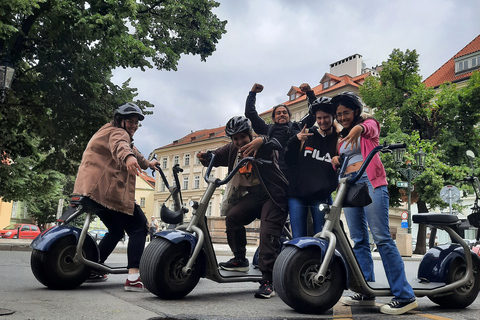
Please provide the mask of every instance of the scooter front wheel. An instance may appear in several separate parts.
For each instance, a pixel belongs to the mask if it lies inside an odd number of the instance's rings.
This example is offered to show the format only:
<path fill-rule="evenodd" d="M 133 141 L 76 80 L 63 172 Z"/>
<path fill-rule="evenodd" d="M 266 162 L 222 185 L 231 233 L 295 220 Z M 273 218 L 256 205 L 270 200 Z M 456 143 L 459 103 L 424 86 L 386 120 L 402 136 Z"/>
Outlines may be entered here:
<path fill-rule="evenodd" d="M 464 286 L 454 289 L 450 294 L 438 297 L 432 296 L 427 296 L 431 301 L 445 308 L 454 309 L 458 309 L 465 308 L 474 302 L 478 295 L 480 287 L 480 263 L 474 259 L 473 264 L 473 277 L 471 281 Z M 450 265 L 447 276 L 446 283 L 449 284 L 462 278 L 466 272 L 466 262 L 461 259 L 455 259 Z"/>
<path fill-rule="evenodd" d="M 74 236 L 63 238 L 53 244 L 49 251 L 45 251 L 33 250 L 31 257 L 31 268 L 34 275 L 39 282 L 51 289 L 64 290 L 69 289 L 73 289 L 79 286 L 88 279 L 90 272 L 90 268 L 74 259 L 76 252 L 76 242 Z M 96 255 L 96 248 L 86 243 L 83 247 L 83 254 L 88 260 L 92 260 Z"/>
<path fill-rule="evenodd" d="M 182 269 L 188 261 L 190 256 L 190 243 L 186 242 L 181 242 L 176 244 L 162 238 L 154 238 L 145 249 L 140 262 L 140 270 L 142 281 L 147 289 L 154 294 L 163 299 L 171 300 L 182 298 L 192 291 L 199 281 L 201 275 L 200 260 L 200 256 L 193 265 L 191 274 L 183 274 Z"/>
<path fill-rule="evenodd" d="M 317 274 L 321 264 L 321 251 L 316 247 L 299 248 L 294 246 L 289 246 L 282 251 L 275 262 L 273 273 L 273 282 L 277 293 L 282 300 L 288 305 L 297 311 L 303 313 L 315 314 L 325 312 L 334 306 L 339 300 L 343 292 L 345 280 L 343 270 L 338 259 L 333 259 L 329 266 L 325 280 L 322 284 L 314 281 L 314 276 Z"/>

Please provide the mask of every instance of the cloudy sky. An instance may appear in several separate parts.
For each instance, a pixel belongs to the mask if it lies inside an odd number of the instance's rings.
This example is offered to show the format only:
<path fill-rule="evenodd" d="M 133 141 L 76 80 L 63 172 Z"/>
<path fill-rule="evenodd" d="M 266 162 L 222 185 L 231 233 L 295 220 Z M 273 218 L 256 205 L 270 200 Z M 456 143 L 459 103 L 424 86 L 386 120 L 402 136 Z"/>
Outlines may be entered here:
<path fill-rule="evenodd" d="M 119 85 L 131 76 L 131 86 L 138 89 L 138 99 L 149 101 L 155 105 L 154 114 L 147 117 L 135 137 L 135 144 L 144 155 L 194 131 L 222 126 L 234 115 L 243 115 L 245 100 L 250 89 L 255 82 L 263 84 L 265 88 L 257 97 L 257 109 L 260 113 L 287 100 L 287 93 L 292 85 L 298 86 L 305 81 L 316 87 L 324 74 L 330 71 L 330 64 L 356 53 L 361 54 L 367 67 L 378 65 L 387 60 L 393 49 L 397 48 L 403 51 L 416 49 L 419 56 L 420 72 L 424 80 L 428 77 L 471 41 L 480 34 L 480 1 L 474 0 L 328 0 L 217 0 L 221 6 L 213 11 L 222 20 L 227 20 L 227 31 L 217 45 L 217 50 L 203 63 L 198 56 L 182 56 L 176 72 L 170 71 L 120 69 L 114 73 L 114 82 Z"/>

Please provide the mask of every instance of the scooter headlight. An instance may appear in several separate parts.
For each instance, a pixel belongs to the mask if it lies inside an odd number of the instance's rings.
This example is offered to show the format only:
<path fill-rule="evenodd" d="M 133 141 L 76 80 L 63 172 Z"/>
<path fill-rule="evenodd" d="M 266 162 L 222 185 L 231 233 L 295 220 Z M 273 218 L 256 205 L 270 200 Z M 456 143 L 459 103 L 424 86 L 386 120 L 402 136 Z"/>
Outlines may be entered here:
<path fill-rule="evenodd" d="M 324 213 L 328 213 L 330 210 L 330 206 L 328 204 L 322 203 L 319 206 L 319 210 Z"/>

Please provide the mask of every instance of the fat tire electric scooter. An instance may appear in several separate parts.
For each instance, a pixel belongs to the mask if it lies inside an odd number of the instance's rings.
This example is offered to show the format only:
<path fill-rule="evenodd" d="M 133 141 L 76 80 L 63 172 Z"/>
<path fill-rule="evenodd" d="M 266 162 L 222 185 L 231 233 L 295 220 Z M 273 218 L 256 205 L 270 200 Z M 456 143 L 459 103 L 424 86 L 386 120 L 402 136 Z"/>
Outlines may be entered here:
<path fill-rule="evenodd" d="M 190 201 L 190 205 L 193 209 L 191 220 L 178 226 L 173 230 L 166 230 L 157 232 L 152 240 L 146 248 L 140 262 L 140 271 L 144 285 L 148 290 L 160 298 L 168 300 L 183 298 L 195 288 L 201 277 L 220 283 L 241 282 L 259 282 L 262 278 L 261 272 L 251 263 L 247 272 L 229 271 L 219 268 L 214 248 L 207 224 L 206 212 L 212 195 L 217 188 L 229 182 L 241 167 L 249 161 L 261 163 L 266 163 L 270 161 L 249 157 L 242 159 L 229 174 L 225 179 L 221 180 L 210 176 L 213 165 L 214 155 L 210 153 L 211 158 L 204 177 L 208 185 L 200 201 Z M 178 224 L 183 217 L 185 207 L 175 211 L 169 209 L 163 204 L 160 215 L 163 222 L 170 224 Z"/>
<path fill-rule="evenodd" d="M 395 149 L 406 148 L 405 144 L 380 145 L 372 150 L 355 176 L 340 178 L 335 200 L 332 206 L 321 204 L 320 210 L 325 213 L 325 223 L 322 231 L 311 237 L 296 238 L 284 244 L 285 248 L 281 251 L 274 265 L 273 280 L 277 294 L 287 305 L 299 312 L 314 314 L 322 313 L 333 307 L 339 300 L 346 289 L 369 296 L 392 296 L 388 283 L 366 282 L 340 219 L 342 210 L 348 191 L 362 175 L 372 159 L 377 152 L 391 152 Z M 418 277 L 410 282 L 417 297 L 427 296 L 430 300 L 446 308 L 465 308 L 474 302 L 478 295 L 480 287 L 480 258 L 472 252 L 456 231 L 460 221 L 456 215 L 426 213 L 413 215 L 413 221 L 445 230 L 452 239 L 452 244 L 440 245 L 429 250 L 420 263 L 418 271 Z M 339 174 L 344 173 L 349 161 L 344 160 Z"/>
<path fill-rule="evenodd" d="M 126 263 L 111 264 L 99 263 L 100 256 L 97 242 L 88 232 L 90 223 L 98 210 L 103 208 L 87 197 L 72 195 L 68 209 L 57 221 L 57 225 L 41 233 L 32 243 L 31 268 L 36 279 L 48 288 L 62 290 L 73 289 L 81 285 L 90 277 L 91 273 L 104 274 L 128 274 Z M 166 184 L 176 204 L 181 203 L 181 196 L 179 188 Z M 85 215 L 85 219 L 82 230 L 72 224 L 76 218 L 80 218 Z M 178 186 L 178 173 L 182 171 L 177 164 L 173 169 L 175 181 Z M 152 152 L 149 157 L 149 161 L 153 159 Z"/>

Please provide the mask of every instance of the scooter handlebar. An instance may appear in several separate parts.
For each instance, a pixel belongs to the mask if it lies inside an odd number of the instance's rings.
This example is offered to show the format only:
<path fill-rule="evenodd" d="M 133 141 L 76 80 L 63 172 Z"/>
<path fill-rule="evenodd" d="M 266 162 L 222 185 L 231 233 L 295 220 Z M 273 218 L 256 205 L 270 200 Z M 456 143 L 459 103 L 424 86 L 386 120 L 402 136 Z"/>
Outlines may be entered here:
<path fill-rule="evenodd" d="M 380 152 L 384 153 L 391 152 L 396 149 L 401 149 L 406 148 L 406 143 L 399 143 L 387 144 L 385 143 L 376 147 L 371 151 L 360 168 L 355 175 L 348 179 L 348 184 L 352 185 L 356 183 L 360 178 L 363 174 L 373 158 L 376 153 Z M 345 171 L 348 164 L 348 158 L 342 165 L 341 174 Z"/>
<path fill-rule="evenodd" d="M 272 162 L 268 160 L 258 159 L 254 159 L 254 157 L 247 157 L 242 159 L 238 162 L 238 163 L 228 175 L 225 179 L 221 180 L 217 178 L 215 181 L 215 184 L 217 187 L 225 184 L 229 182 L 238 171 L 241 167 L 242 167 L 249 161 L 255 161 L 258 163 L 263 164 L 267 164 Z M 209 165 L 205 174 L 205 180 L 208 184 L 208 177 L 210 176 L 214 161 L 215 157 L 216 156 L 212 153 L 208 156 L 210 156 L 210 160 Z"/>

